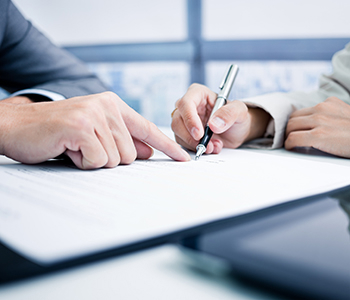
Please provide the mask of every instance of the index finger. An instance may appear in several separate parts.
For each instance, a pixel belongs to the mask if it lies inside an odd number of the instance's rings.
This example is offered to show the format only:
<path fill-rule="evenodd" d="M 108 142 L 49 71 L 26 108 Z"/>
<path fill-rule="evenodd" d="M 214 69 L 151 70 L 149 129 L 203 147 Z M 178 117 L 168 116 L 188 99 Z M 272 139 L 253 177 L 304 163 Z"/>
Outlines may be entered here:
<path fill-rule="evenodd" d="M 186 93 L 181 99 L 177 101 L 176 105 L 185 125 L 188 131 L 195 140 L 199 140 L 203 136 L 204 132 L 202 121 L 200 117 L 201 115 L 208 119 L 211 111 L 208 106 L 213 106 L 217 95 L 207 87 L 199 84 L 192 84 Z"/>
<path fill-rule="evenodd" d="M 129 109 L 123 117 L 126 125 L 131 135 L 135 138 L 143 142 L 148 144 L 158 150 L 159 150 L 171 158 L 177 161 L 187 161 L 191 160 L 190 155 L 179 146 L 176 142 L 172 140 L 159 130 L 157 126 L 153 123 L 147 120 L 140 115 L 132 109 L 128 107 Z"/>

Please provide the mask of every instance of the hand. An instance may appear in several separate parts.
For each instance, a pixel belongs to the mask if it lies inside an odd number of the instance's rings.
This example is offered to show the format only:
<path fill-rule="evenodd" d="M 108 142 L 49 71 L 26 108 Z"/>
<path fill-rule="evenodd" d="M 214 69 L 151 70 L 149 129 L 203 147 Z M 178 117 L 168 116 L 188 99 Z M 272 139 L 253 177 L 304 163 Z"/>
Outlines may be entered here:
<path fill-rule="evenodd" d="M 73 98 L 54 102 L 45 102 L 17 105 L 12 103 L 0 102 L 0 153 L 23 163 L 39 163 L 58 156 L 63 153 L 69 156 L 78 168 L 85 169 L 93 169 L 103 167 L 114 167 L 120 164 L 129 164 L 137 158 L 148 159 L 153 153 L 152 146 L 174 159 L 180 161 L 190 160 L 189 155 L 178 145 L 167 137 L 152 123 L 143 118 L 128 106 L 115 93 L 108 92 L 99 94 Z"/>
<path fill-rule="evenodd" d="M 171 126 L 175 134 L 176 141 L 183 146 L 194 151 L 204 132 L 204 127 L 208 121 L 209 127 L 214 133 L 207 147 L 206 153 L 219 153 L 223 147 L 232 148 L 236 148 L 246 141 L 262 136 L 266 129 L 270 115 L 263 110 L 258 108 L 249 108 L 242 102 L 237 100 L 229 102 L 224 106 L 215 112 L 212 118 L 208 120 L 215 102 L 217 95 L 205 86 L 197 84 L 193 84 L 189 88 L 185 95 L 176 103 L 176 109 L 174 113 Z"/>
<path fill-rule="evenodd" d="M 335 155 L 350 158 L 350 106 L 339 99 L 335 97 L 331 97 L 323 102 L 318 104 L 314 107 L 301 109 L 292 114 L 287 125 L 286 134 L 287 138 L 285 142 L 285 149 L 291 149 L 297 147 L 312 147 L 325 152 Z"/>

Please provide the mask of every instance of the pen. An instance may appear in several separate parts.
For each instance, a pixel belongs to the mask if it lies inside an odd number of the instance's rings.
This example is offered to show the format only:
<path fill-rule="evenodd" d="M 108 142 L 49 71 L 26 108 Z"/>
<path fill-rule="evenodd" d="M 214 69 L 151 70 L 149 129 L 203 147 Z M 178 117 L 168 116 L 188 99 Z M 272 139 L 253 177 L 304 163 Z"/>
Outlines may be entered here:
<path fill-rule="evenodd" d="M 218 95 L 214 106 L 209 119 L 210 119 L 217 110 L 227 103 L 227 99 L 229 95 L 239 69 L 237 65 L 231 64 L 220 86 L 219 87 L 220 91 Z M 195 160 L 198 160 L 201 155 L 206 151 L 206 148 L 213 134 L 212 130 L 211 130 L 207 124 L 204 129 L 204 134 L 196 148 L 197 152 L 196 153 Z"/>

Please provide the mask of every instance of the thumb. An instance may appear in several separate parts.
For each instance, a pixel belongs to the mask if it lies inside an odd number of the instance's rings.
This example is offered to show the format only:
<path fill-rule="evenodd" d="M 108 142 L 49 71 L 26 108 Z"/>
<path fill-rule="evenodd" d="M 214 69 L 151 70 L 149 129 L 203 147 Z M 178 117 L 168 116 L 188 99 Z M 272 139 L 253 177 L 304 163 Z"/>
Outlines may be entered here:
<path fill-rule="evenodd" d="M 217 110 L 208 122 L 209 126 L 214 133 L 218 134 L 222 133 L 226 131 L 236 123 L 240 123 L 244 121 L 248 116 L 248 108 L 243 102 L 236 100 L 229 102 L 224 106 Z"/>

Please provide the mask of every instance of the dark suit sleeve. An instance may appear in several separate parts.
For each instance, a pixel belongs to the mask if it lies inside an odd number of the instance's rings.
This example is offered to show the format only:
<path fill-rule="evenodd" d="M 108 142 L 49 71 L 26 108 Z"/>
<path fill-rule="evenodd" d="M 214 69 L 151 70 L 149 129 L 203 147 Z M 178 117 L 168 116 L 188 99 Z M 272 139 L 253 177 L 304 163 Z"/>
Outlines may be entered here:
<path fill-rule="evenodd" d="M 6 18 L 1 21 L 1 27 L 2 35 L 0 35 L 0 86 L 4 89 L 11 93 L 24 89 L 31 88 L 42 89 L 58 93 L 67 98 L 106 91 L 107 88 L 87 69 L 85 65 L 76 58 L 64 50 L 55 46 L 28 21 L 21 14 L 11 1 L 6 1 L 0 0 L 8 5 L 0 5 L 7 10 L 7 14 L 3 11 L 1 16 Z"/>

